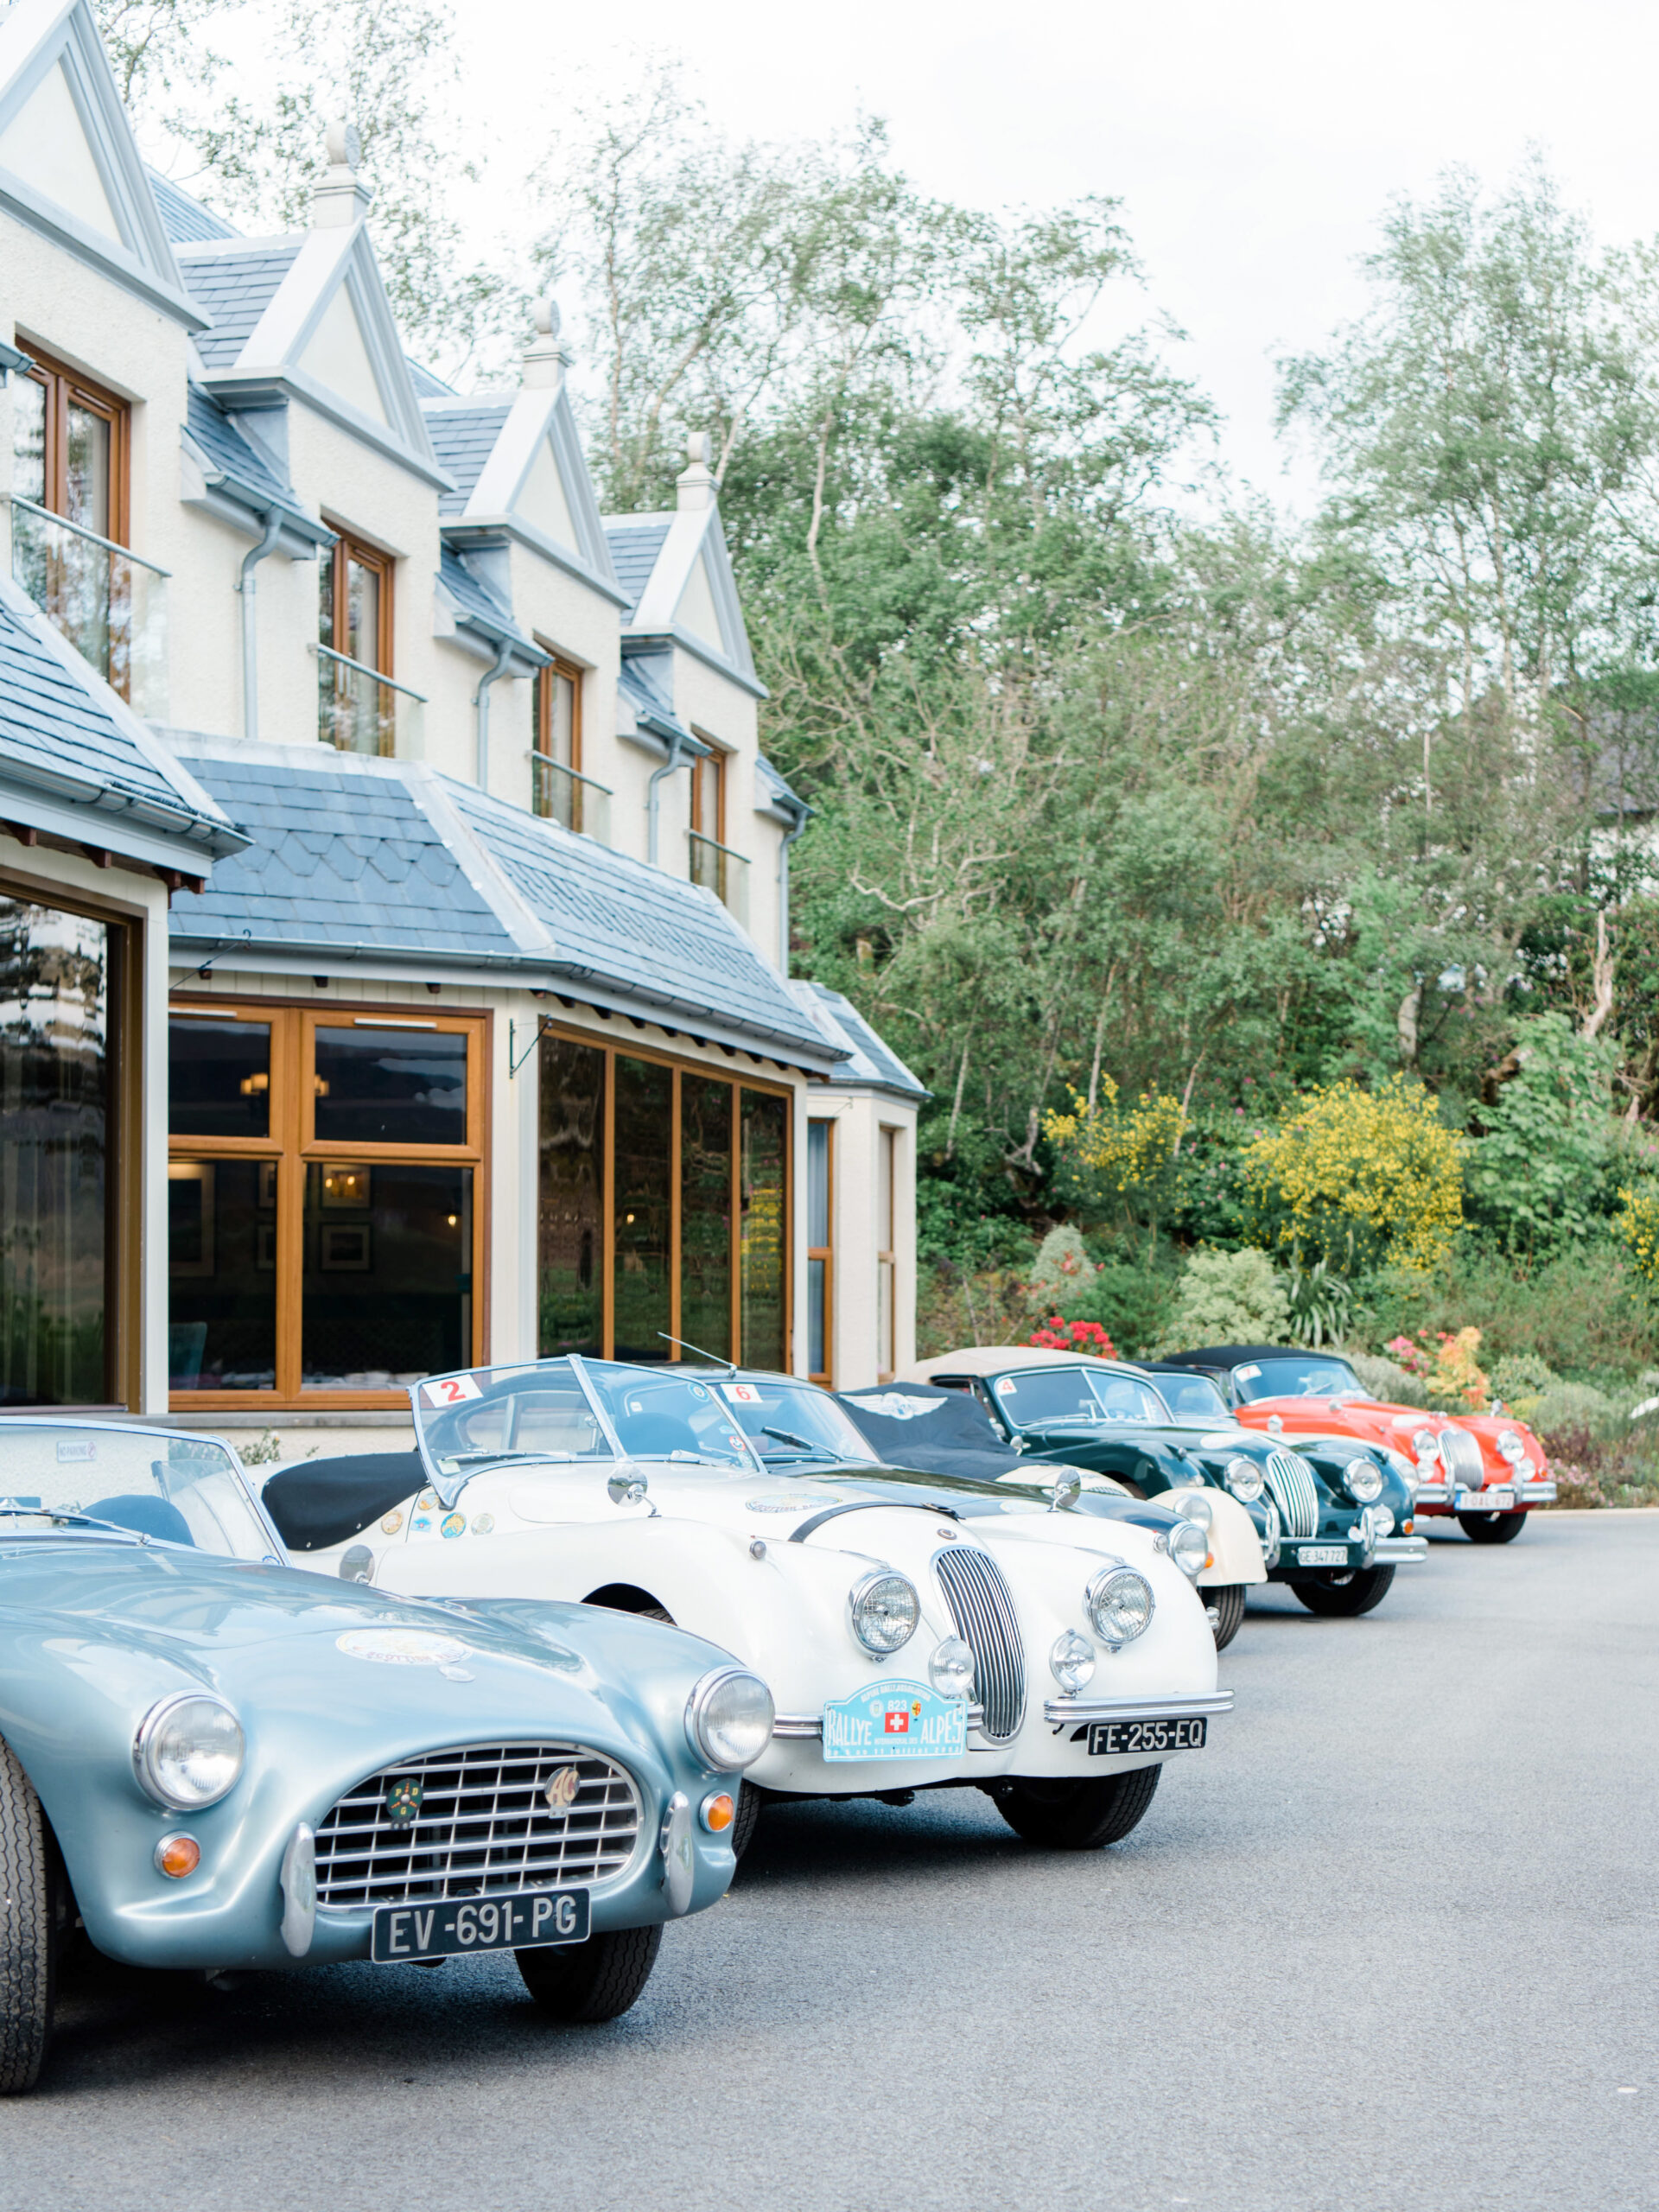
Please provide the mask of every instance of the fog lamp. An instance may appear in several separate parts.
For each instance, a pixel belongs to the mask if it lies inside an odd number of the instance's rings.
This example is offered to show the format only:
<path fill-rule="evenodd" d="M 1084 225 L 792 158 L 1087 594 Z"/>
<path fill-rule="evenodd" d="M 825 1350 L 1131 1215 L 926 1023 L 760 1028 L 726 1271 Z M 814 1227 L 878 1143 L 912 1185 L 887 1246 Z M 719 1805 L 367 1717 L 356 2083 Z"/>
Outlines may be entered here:
<path fill-rule="evenodd" d="M 200 1863 L 200 1848 L 194 1838 L 184 1833 L 175 1833 L 163 1837 L 156 1845 L 154 1854 L 154 1863 L 160 1872 L 171 1878 L 183 1878 L 194 1872 Z"/>
<path fill-rule="evenodd" d="M 722 1834 L 732 1827 L 736 1816 L 736 1807 L 731 1794 L 720 1792 L 709 1796 L 704 1799 L 700 1808 L 700 1818 L 705 1829 L 713 1834 Z"/>

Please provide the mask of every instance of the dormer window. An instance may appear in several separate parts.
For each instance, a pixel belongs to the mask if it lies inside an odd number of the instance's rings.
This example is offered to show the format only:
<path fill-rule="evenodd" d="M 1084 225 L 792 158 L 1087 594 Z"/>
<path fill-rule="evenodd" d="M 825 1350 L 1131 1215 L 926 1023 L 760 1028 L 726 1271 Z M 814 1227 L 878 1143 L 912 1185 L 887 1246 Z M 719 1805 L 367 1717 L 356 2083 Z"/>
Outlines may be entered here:
<path fill-rule="evenodd" d="M 693 881 L 712 891 L 743 926 L 747 925 L 747 860 L 726 843 L 728 754 L 715 748 L 692 761 L 688 873 Z"/>
<path fill-rule="evenodd" d="M 582 772 L 582 669 L 556 652 L 550 665 L 537 671 L 532 686 L 533 749 L 531 756 L 533 812 L 608 844 L 610 790 Z"/>
<path fill-rule="evenodd" d="M 373 679 L 392 675 L 393 561 L 386 555 L 341 530 L 334 545 L 323 550 L 319 558 L 320 738 L 341 751 L 386 757 L 396 757 L 400 700 L 412 696 L 401 687 Z"/>

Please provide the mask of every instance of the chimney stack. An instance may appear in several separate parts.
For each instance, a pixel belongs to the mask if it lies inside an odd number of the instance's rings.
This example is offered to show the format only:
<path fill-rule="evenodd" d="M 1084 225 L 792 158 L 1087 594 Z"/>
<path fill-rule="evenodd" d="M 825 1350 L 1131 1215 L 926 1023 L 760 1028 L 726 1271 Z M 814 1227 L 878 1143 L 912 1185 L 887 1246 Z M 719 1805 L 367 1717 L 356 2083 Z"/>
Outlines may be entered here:
<path fill-rule="evenodd" d="M 325 131 L 325 148 L 329 168 L 314 190 L 312 203 L 313 228 L 349 227 L 367 213 L 372 196 L 358 178 L 357 168 L 360 156 L 360 140 L 356 128 L 342 118 L 330 120 Z"/>

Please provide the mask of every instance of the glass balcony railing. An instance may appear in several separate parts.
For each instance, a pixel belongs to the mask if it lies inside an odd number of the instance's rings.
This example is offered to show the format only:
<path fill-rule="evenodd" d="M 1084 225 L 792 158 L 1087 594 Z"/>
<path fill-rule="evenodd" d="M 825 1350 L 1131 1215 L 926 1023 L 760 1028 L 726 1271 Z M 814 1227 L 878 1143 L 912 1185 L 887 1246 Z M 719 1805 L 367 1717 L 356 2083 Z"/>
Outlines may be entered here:
<path fill-rule="evenodd" d="M 609 845 L 611 789 L 569 768 L 543 753 L 531 753 L 532 810 L 537 816 L 556 822 L 567 829 L 589 836 L 601 844 Z"/>
<path fill-rule="evenodd" d="M 319 660 L 319 738 L 341 752 L 405 760 L 423 757 L 424 696 L 322 644 L 314 647 Z"/>
<path fill-rule="evenodd" d="M 14 493 L 11 498 L 12 575 L 62 635 L 136 711 L 148 720 L 167 721 L 167 570 L 89 530 Z"/>
<path fill-rule="evenodd" d="M 748 922 L 748 861 L 742 855 L 698 832 L 688 831 L 690 880 L 714 893 L 745 930 Z"/>

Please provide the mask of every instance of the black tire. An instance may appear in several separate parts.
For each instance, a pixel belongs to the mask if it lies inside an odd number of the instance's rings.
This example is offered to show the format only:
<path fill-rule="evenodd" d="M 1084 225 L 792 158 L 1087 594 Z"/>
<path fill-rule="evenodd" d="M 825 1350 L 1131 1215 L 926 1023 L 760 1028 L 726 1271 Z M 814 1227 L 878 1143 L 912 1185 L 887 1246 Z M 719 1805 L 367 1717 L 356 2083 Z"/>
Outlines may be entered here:
<path fill-rule="evenodd" d="M 1510 1542 L 1521 1533 L 1528 1516 L 1524 1510 L 1510 1512 L 1478 1513 L 1461 1512 L 1455 1516 L 1468 1538 L 1477 1544 L 1502 1544 Z"/>
<path fill-rule="evenodd" d="M 1244 1615 L 1245 1586 L 1222 1586 L 1200 1591 L 1199 1594 L 1207 1608 L 1214 1607 L 1217 1617 L 1213 1630 L 1217 1651 L 1226 1649 L 1239 1631 Z"/>
<path fill-rule="evenodd" d="M 39 1801 L 10 1748 L 0 1742 L 0 2094 L 24 2093 L 36 2083 L 50 2040 L 55 1996 L 53 1848 Z"/>
<path fill-rule="evenodd" d="M 1298 1580 L 1291 1585 L 1295 1596 L 1312 1613 L 1329 1618 L 1357 1618 L 1375 1609 L 1387 1595 L 1397 1570 L 1391 1566 L 1357 1571 L 1340 1575 L 1328 1574 L 1312 1581 Z"/>
<path fill-rule="evenodd" d="M 1162 1767 L 1156 1765 L 1077 1783 L 1014 1778 L 992 1788 L 994 1801 L 1007 1823 L 1027 1842 L 1052 1849 L 1084 1850 L 1103 1847 L 1127 1836 L 1145 1815 L 1156 1792 Z"/>
<path fill-rule="evenodd" d="M 662 1942 L 661 1925 L 604 1932 L 581 1944 L 518 1949 L 514 1955 L 526 1987 L 541 2011 L 567 2024 L 597 2024 L 621 2017 L 637 2001 L 651 1976 Z"/>
<path fill-rule="evenodd" d="M 750 1844 L 760 1815 L 764 1793 L 753 1784 L 745 1781 L 740 1784 L 737 1809 L 732 1834 L 732 1847 L 735 1859 L 741 1861 Z"/>

